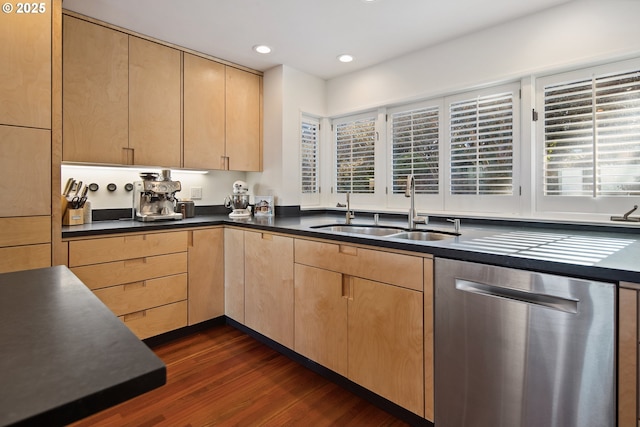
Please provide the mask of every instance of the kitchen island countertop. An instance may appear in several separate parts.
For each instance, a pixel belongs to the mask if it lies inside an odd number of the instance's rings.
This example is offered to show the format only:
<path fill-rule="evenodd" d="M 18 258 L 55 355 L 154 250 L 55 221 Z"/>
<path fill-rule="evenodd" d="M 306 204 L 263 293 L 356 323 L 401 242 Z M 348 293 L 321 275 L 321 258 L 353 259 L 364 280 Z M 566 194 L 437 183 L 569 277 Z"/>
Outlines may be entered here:
<path fill-rule="evenodd" d="M 165 384 L 166 380 L 166 368 L 163 362 L 142 342 L 65 266 L 47 268 L 0 274 L 0 376 L 2 383 L 0 390 L 0 426 L 65 425 Z"/>
<path fill-rule="evenodd" d="M 285 233 L 301 237 L 322 238 L 339 242 L 372 245 L 382 248 L 428 253 L 435 256 L 527 270 L 614 282 L 622 281 L 640 283 L 640 227 L 562 225 L 555 223 L 533 223 L 525 221 L 462 221 L 461 234 L 450 239 L 434 241 L 414 241 L 395 238 L 332 231 L 314 226 L 345 223 L 344 213 L 321 213 L 287 217 L 252 217 L 248 219 L 231 219 L 226 215 L 202 215 L 177 221 L 141 222 L 130 220 L 101 221 L 78 226 L 66 226 L 62 228 L 63 239 L 84 238 L 91 236 L 106 236 L 110 234 L 185 229 L 197 227 L 224 225 L 264 231 Z M 435 217 L 428 225 L 418 225 L 419 229 L 451 232 L 453 227 L 450 223 Z M 382 218 L 378 224 L 406 228 L 406 219 Z M 373 225 L 373 214 L 362 214 L 353 219 L 354 224 Z"/>

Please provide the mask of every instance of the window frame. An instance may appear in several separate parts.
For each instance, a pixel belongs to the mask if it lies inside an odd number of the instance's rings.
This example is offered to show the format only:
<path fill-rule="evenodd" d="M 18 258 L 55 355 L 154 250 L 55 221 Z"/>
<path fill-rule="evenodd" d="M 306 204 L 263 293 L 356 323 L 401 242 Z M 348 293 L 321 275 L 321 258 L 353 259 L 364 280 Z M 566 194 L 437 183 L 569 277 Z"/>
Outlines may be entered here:
<path fill-rule="evenodd" d="M 534 209 L 536 216 L 552 215 L 562 213 L 570 213 L 580 216 L 603 216 L 618 215 L 630 210 L 637 201 L 637 196 L 599 196 L 595 197 L 583 196 L 545 195 L 545 163 L 544 159 L 545 153 L 545 103 L 544 92 L 546 86 L 608 75 L 640 70 L 640 59 L 632 59 L 578 69 L 566 72 L 547 75 L 538 78 L 536 82 L 535 101 L 535 108 L 539 117 L 535 125 L 534 155 L 535 205 Z"/>
<path fill-rule="evenodd" d="M 441 211 L 444 205 L 443 190 L 443 181 L 444 173 L 442 151 L 444 98 L 440 97 L 415 103 L 407 104 L 390 108 L 386 112 L 386 148 L 385 153 L 388 166 L 385 173 L 386 183 L 386 205 L 390 208 L 395 208 L 408 209 L 410 203 L 403 193 L 394 194 L 393 189 L 393 152 L 394 148 L 393 139 L 393 120 L 392 116 L 395 114 L 409 112 L 425 108 L 438 108 L 438 138 L 439 142 L 438 161 L 438 180 L 439 182 L 437 194 L 422 194 L 416 193 L 415 197 L 417 209 L 421 212 L 423 208 L 428 208 L 429 211 Z"/>
<path fill-rule="evenodd" d="M 351 196 L 351 203 L 370 204 L 375 204 L 377 199 L 377 195 L 380 191 L 377 178 L 380 170 L 378 154 L 381 141 L 379 134 L 378 114 L 374 111 L 373 111 L 336 118 L 331 121 L 332 149 L 332 191 L 333 199 L 340 203 L 344 203 L 344 199 L 346 199 L 346 192 L 338 192 L 338 160 L 337 145 L 338 127 L 343 124 L 356 122 L 368 119 L 372 119 L 374 130 L 373 165 L 374 169 L 373 180 L 374 185 L 373 192 L 369 193 L 360 193 L 350 192 Z"/>
<path fill-rule="evenodd" d="M 522 147 L 521 122 L 521 81 L 498 85 L 445 97 L 444 103 L 445 111 L 443 147 L 441 153 L 445 167 L 444 184 L 442 188 L 445 211 L 511 214 L 516 214 L 520 213 L 521 160 Z M 475 98 L 489 96 L 510 91 L 513 95 L 512 119 L 512 195 L 493 195 L 481 194 L 477 195 L 461 194 L 451 194 L 450 188 L 452 179 L 451 172 L 451 120 L 450 109 L 452 104 L 458 102 Z"/>
<path fill-rule="evenodd" d="M 300 117 L 299 126 L 299 159 L 298 163 L 299 173 L 299 191 L 301 199 L 301 205 L 306 206 L 319 205 L 321 200 L 321 189 L 322 167 L 323 163 L 321 159 L 322 153 L 321 145 L 322 135 L 321 119 L 317 117 L 308 114 L 302 113 Z M 316 164 L 316 175 L 315 173 L 316 188 L 316 192 L 304 192 L 302 187 L 303 185 L 303 157 L 304 153 L 303 144 L 303 127 L 306 122 L 316 126 L 315 152 Z"/>

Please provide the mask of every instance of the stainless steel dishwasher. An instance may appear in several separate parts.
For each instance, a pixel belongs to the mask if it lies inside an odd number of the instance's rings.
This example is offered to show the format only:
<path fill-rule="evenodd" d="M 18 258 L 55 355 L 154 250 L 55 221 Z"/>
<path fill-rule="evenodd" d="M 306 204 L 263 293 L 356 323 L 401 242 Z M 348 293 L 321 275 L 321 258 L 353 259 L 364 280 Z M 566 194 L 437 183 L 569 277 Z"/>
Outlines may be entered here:
<path fill-rule="evenodd" d="M 611 284 L 438 258 L 435 262 L 435 427 L 606 427 L 615 425 L 615 286 Z"/>

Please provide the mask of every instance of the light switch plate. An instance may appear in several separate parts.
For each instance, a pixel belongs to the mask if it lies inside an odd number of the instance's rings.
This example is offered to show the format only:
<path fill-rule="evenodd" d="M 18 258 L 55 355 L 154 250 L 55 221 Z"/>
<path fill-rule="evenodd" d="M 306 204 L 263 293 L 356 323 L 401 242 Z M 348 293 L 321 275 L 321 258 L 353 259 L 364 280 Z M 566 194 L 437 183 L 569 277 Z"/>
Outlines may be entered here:
<path fill-rule="evenodd" d="M 191 199 L 193 200 L 197 200 L 202 199 L 202 188 L 200 187 L 191 187 Z"/>

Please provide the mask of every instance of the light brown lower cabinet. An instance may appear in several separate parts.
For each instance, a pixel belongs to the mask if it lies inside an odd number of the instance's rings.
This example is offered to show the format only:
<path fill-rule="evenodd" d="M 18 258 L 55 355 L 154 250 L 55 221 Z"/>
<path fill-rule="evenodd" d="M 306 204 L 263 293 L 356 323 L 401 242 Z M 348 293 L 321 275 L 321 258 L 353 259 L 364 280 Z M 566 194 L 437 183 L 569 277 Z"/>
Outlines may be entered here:
<path fill-rule="evenodd" d="M 245 324 L 245 256 L 244 231 L 239 229 L 224 228 L 224 287 L 225 309 L 225 315 L 241 324 Z"/>
<path fill-rule="evenodd" d="M 155 233 L 136 234 L 108 237 L 81 239 L 69 241 L 69 267 L 141 340 L 186 326 L 188 322 L 188 235 L 187 231 Z M 198 248 L 206 251 L 197 238 Z"/>
<path fill-rule="evenodd" d="M 432 260 L 415 256 L 333 243 L 295 239 L 295 351 L 403 407 L 421 416 L 428 415 L 433 420 L 432 293 Z M 411 279 L 398 271 L 393 279 L 386 269 L 381 276 L 395 283 L 387 283 L 374 279 L 381 265 L 392 269 L 395 262 L 413 272 Z M 423 282 L 429 289 L 426 296 L 422 293 L 423 274 L 429 275 Z M 365 278 L 356 276 L 354 272 L 369 276 Z M 425 387 L 425 380 L 431 382 Z M 423 309 L 425 303 L 430 305 Z"/>
<path fill-rule="evenodd" d="M 640 284 L 620 283 L 618 307 L 619 316 L 618 323 L 619 342 L 618 351 L 618 427 L 640 427 L 640 419 L 638 387 L 639 382 L 638 357 L 638 350 L 640 341 L 638 309 L 640 301 Z"/>
<path fill-rule="evenodd" d="M 294 340 L 294 293 L 293 284 L 294 278 L 293 247 L 294 238 L 266 233 L 245 231 L 244 237 L 245 255 L 245 325 L 289 348 L 293 348 Z"/>
<path fill-rule="evenodd" d="M 0 273 L 30 269 L 47 267 L 51 266 L 51 216 L 37 216 L 35 217 L 16 217 L 0 218 L 0 254 Z"/>
<path fill-rule="evenodd" d="M 224 228 L 211 228 L 189 231 L 188 262 L 188 269 L 189 273 L 188 280 L 188 324 L 192 325 L 224 315 Z"/>
<path fill-rule="evenodd" d="M 348 376 L 348 344 L 347 340 L 348 332 L 347 324 L 348 302 L 348 287 L 343 285 L 343 275 L 336 272 L 299 264 L 295 264 L 295 351 L 328 368 L 346 377 Z"/>

